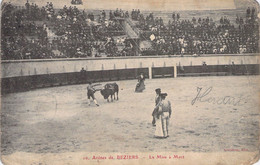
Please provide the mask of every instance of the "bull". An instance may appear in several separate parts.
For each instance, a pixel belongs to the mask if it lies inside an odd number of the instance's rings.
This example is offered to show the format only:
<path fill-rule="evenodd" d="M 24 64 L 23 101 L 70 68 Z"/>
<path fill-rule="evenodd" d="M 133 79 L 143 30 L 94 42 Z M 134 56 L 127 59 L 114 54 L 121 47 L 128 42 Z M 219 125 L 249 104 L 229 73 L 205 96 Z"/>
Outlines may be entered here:
<path fill-rule="evenodd" d="M 109 95 L 111 98 L 112 103 L 113 101 L 113 97 L 114 95 L 114 100 L 116 99 L 115 95 L 117 94 L 117 99 L 118 101 L 119 86 L 115 83 L 107 83 L 101 91 L 100 91 L 102 96 L 103 96 L 105 100 L 106 98 L 108 103 L 109 101 Z"/>

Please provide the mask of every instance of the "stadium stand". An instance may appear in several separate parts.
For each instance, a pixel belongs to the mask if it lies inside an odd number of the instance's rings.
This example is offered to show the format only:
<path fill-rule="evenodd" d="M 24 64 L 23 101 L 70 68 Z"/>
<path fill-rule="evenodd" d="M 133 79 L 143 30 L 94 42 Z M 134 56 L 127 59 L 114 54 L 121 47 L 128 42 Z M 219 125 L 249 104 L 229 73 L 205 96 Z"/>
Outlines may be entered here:
<path fill-rule="evenodd" d="M 232 54 L 255 53 L 259 52 L 258 44 L 259 34 L 259 25 L 257 19 L 257 13 L 255 8 L 248 8 L 241 17 L 237 15 L 235 23 L 231 22 L 228 17 L 223 15 L 220 20 L 214 20 L 210 17 L 202 18 L 201 17 L 188 19 L 183 19 L 180 13 L 172 13 L 171 17 L 166 24 L 164 19 L 153 13 L 143 13 L 138 9 L 134 9 L 130 12 L 117 9 L 114 11 L 107 11 L 101 10 L 95 13 L 91 11 L 80 10 L 75 6 L 65 6 L 61 9 L 55 9 L 51 1 L 41 7 L 34 3 L 30 4 L 27 2 L 24 7 L 15 6 L 10 3 L 3 3 L 2 8 L 1 30 L 2 60 L 35 59 L 68 58 L 93 57 L 100 57 L 135 56 L 140 55 L 144 56 L 151 55 L 180 55 L 223 54 Z"/>

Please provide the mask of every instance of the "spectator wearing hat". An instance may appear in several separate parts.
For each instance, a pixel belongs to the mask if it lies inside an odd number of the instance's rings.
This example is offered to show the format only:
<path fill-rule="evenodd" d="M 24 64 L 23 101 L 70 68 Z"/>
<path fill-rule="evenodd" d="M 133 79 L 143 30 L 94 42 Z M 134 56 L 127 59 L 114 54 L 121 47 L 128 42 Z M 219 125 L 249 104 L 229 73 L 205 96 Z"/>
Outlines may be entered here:
<path fill-rule="evenodd" d="M 167 100 L 166 99 L 167 93 L 162 93 L 160 94 L 161 98 L 161 102 L 158 105 L 158 113 L 156 119 L 156 126 L 155 137 L 160 138 L 165 138 L 169 137 L 168 131 L 169 121 L 169 120 L 171 116 L 172 111 L 171 106 L 171 102 Z"/>

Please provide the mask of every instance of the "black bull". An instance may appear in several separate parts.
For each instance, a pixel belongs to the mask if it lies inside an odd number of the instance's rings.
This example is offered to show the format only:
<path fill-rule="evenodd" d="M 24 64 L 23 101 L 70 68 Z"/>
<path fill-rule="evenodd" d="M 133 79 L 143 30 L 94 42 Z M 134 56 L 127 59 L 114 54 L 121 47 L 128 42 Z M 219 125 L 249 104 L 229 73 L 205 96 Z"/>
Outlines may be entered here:
<path fill-rule="evenodd" d="M 104 98 L 105 100 L 106 98 L 109 103 L 109 96 L 111 96 L 111 101 L 113 101 L 113 97 L 112 97 L 113 95 L 115 100 L 115 94 L 117 94 L 117 99 L 118 101 L 119 86 L 115 83 L 108 83 L 103 87 L 105 88 L 100 91 L 102 95 Z"/>

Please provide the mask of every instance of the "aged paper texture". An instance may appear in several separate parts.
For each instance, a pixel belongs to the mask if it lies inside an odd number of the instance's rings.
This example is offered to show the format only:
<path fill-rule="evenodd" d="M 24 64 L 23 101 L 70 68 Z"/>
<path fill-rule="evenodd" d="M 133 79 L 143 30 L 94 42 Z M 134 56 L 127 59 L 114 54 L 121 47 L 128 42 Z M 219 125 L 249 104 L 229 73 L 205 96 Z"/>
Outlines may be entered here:
<path fill-rule="evenodd" d="M 4 165 L 28 165 L 101 164 L 126 165 L 141 164 L 216 165 L 250 165 L 259 160 L 259 122 L 260 110 L 259 99 L 260 95 L 259 76 L 259 4 L 253 0 L 80 0 L 4 0 L 1 4 L 1 160 Z"/>

